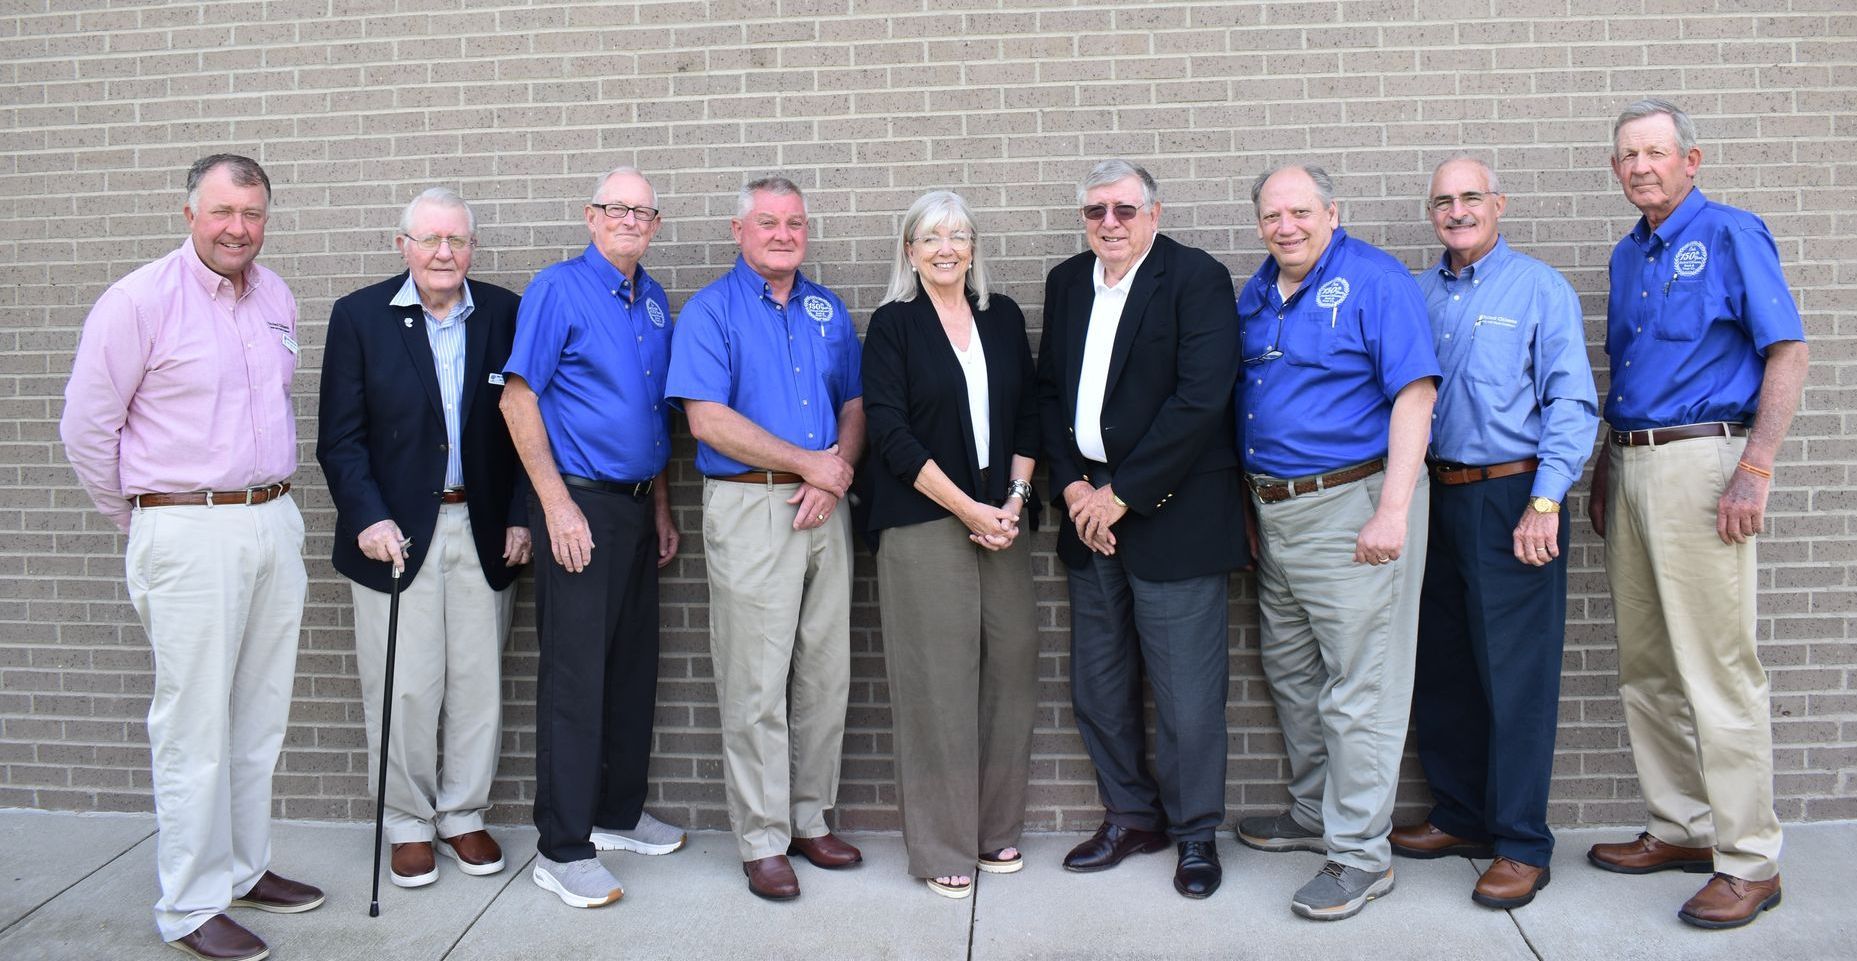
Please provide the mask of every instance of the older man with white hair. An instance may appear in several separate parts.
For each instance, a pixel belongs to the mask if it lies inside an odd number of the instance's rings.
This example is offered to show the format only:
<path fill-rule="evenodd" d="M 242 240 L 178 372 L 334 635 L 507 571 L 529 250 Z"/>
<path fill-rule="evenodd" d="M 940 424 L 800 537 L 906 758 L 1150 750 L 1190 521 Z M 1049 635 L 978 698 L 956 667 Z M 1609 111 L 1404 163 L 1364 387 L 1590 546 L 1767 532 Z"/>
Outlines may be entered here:
<path fill-rule="evenodd" d="M 379 770 L 389 596 L 394 568 L 404 569 L 384 824 L 392 848 L 390 880 L 400 887 L 421 887 L 437 880 L 434 845 L 469 875 L 494 874 L 504 866 L 499 844 L 483 829 L 500 743 L 500 655 L 512 620 L 515 577 L 530 555 L 530 540 L 513 447 L 497 407 L 519 299 L 503 287 L 467 279 L 475 244 L 475 217 L 461 195 L 437 186 L 417 195 L 404 209 L 394 241 L 408 270 L 339 299 L 333 306 L 324 356 L 317 451 L 338 513 L 332 565 L 349 579 L 356 614 L 356 653 L 373 768 Z"/>

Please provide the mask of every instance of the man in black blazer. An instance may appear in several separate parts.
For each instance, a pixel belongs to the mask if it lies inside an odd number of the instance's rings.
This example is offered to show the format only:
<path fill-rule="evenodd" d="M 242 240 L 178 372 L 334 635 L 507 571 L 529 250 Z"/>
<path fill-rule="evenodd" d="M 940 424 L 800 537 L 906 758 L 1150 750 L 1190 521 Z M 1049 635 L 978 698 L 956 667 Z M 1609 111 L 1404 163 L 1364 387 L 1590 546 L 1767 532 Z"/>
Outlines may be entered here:
<path fill-rule="evenodd" d="M 409 271 L 343 297 L 332 308 L 322 375 L 317 453 L 338 512 L 332 562 L 352 582 L 358 667 L 372 764 L 377 772 L 391 570 L 403 568 L 384 832 L 392 847 L 390 880 L 401 887 L 419 887 L 437 880 L 434 843 L 468 875 L 494 874 L 503 868 L 502 851 L 483 826 L 500 746 L 500 655 L 514 613 L 514 580 L 531 552 L 517 458 L 499 408 L 504 364 L 512 345 L 518 297 L 504 288 L 466 279 L 475 242 L 474 216 L 458 193 L 432 187 L 407 205 L 395 240 Z"/>
<path fill-rule="evenodd" d="M 1240 357 L 1230 272 L 1209 255 L 1157 233 L 1162 204 L 1149 172 L 1122 159 L 1099 162 L 1078 187 L 1089 252 L 1064 261 L 1047 278 L 1039 377 L 1041 419 L 1055 505 L 1060 509 L 1059 555 L 1067 568 L 1072 620 L 1071 684 L 1079 728 L 1095 766 L 1106 815 L 1096 835 L 1070 852 L 1064 865 L 1072 871 L 1106 870 L 1131 853 L 1155 851 L 1174 841 L 1179 859 L 1173 884 L 1182 895 L 1201 899 L 1215 892 L 1222 876 L 1213 838 L 1224 817 L 1227 672 L 1227 582 L 1229 573 L 1248 562 L 1231 396 Z M 1146 764 L 1141 689 L 1144 673 L 1153 688 L 1157 717 L 1155 764 Z"/>

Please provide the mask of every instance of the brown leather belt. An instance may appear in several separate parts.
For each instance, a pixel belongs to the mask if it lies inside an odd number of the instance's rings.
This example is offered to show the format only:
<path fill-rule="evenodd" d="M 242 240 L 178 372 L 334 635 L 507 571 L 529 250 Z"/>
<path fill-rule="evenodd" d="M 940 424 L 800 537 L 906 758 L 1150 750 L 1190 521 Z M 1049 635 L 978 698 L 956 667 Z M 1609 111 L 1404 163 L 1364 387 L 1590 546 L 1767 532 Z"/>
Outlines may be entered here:
<path fill-rule="evenodd" d="M 466 489 L 461 488 L 450 488 L 439 492 L 440 504 L 458 504 L 467 502 Z"/>
<path fill-rule="evenodd" d="M 1322 475 L 1281 481 L 1251 482 L 1252 490 L 1262 503 L 1273 503 L 1343 485 L 1369 477 L 1384 470 L 1386 465 L 1383 459 L 1377 459 L 1363 464 Z"/>
<path fill-rule="evenodd" d="M 135 507 L 142 508 L 183 506 L 258 505 L 281 497 L 291 489 L 289 481 L 266 486 L 227 492 L 148 493 L 133 496 L 129 499 Z"/>
<path fill-rule="evenodd" d="M 1440 462 L 1430 462 L 1428 466 L 1431 478 L 1444 485 L 1452 486 L 1511 476 L 1536 471 L 1539 466 L 1539 459 L 1531 457 L 1487 466 L 1471 466 Z"/>
<path fill-rule="evenodd" d="M 1746 436 L 1748 430 L 1744 425 L 1725 422 L 1710 422 L 1680 426 L 1630 431 L 1611 431 L 1612 443 L 1616 446 L 1654 446 L 1681 440 L 1708 437 Z"/>
<path fill-rule="evenodd" d="M 803 482 L 801 475 L 795 473 L 766 470 L 753 470 L 733 475 L 710 475 L 709 479 L 727 482 L 764 484 L 768 485 L 795 484 Z"/>

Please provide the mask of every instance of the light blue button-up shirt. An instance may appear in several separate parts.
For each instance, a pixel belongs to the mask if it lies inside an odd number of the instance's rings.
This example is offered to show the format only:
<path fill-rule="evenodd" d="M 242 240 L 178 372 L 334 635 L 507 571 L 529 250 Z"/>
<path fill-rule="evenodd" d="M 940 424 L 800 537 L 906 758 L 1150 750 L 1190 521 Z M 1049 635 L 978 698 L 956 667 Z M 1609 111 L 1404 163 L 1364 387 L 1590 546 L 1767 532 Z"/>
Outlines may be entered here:
<path fill-rule="evenodd" d="M 1482 259 L 1453 275 L 1447 253 L 1436 268 L 1421 272 L 1418 281 L 1426 299 L 1436 353 L 1444 374 L 1435 406 L 1430 450 L 1434 459 L 1455 464 L 1484 466 L 1535 457 L 1540 460 L 1531 494 L 1560 502 L 1580 475 L 1591 450 L 1598 418 L 1595 384 L 1586 351 L 1581 307 L 1573 288 L 1554 268 L 1535 258 L 1513 251 L 1501 237 Z"/>
<path fill-rule="evenodd" d="M 437 318 L 421 301 L 411 274 L 389 303 L 395 306 L 421 306 L 440 391 L 447 438 L 447 461 L 445 487 L 454 488 L 463 486 L 460 437 L 462 413 L 460 409 L 466 356 L 466 320 L 475 308 L 468 282 L 463 285 L 461 299 L 444 318 Z"/>

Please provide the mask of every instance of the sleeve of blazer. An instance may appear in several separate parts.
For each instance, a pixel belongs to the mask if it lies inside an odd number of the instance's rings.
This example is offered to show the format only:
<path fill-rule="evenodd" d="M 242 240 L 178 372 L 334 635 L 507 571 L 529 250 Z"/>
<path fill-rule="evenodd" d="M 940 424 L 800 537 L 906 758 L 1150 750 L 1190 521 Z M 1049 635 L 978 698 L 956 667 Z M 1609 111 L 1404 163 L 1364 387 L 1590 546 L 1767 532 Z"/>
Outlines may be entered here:
<path fill-rule="evenodd" d="M 908 486 L 912 485 L 923 467 L 931 458 L 931 452 L 915 437 L 908 419 L 909 387 L 905 327 L 908 321 L 908 308 L 899 302 L 883 305 L 873 313 L 863 348 L 862 368 L 864 409 L 868 444 L 881 460 L 883 468 Z"/>
<path fill-rule="evenodd" d="M 1231 276 L 1217 260 L 1197 250 L 1175 246 L 1178 273 L 1176 371 L 1174 391 L 1163 403 L 1144 435 L 1121 461 L 1114 480 L 1118 495 L 1137 514 L 1150 514 L 1176 487 L 1206 450 L 1232 400 L 1240 352 Z"/>
<path fill-rule="evenodd" d="M 391 516 L 372 471 L 369 453 L 364 361 L 357 326 L 340 300 L 332 309 L 324 352 L 319 402 L 319 426 L 316 453 L 337 510 L 341 527 L 356 532 Z"/>
<path fill-rule="evenodd" d="M 1046 276 L 1043 322 L 1044 327 L 1037 365 L 1037 399 L 1044 440 L 1043 448 L 1052 489 L 1049 493 L 1053 504 L 1062 507 L 1062 493 L 1071 483 L 1084 478 L 1075 453 L 1065 398 L 1067 325 L 1073 322 L 1066 314 L 1067 307 L 1064 291 L 1069 282 L 1068 260 Z"/>

